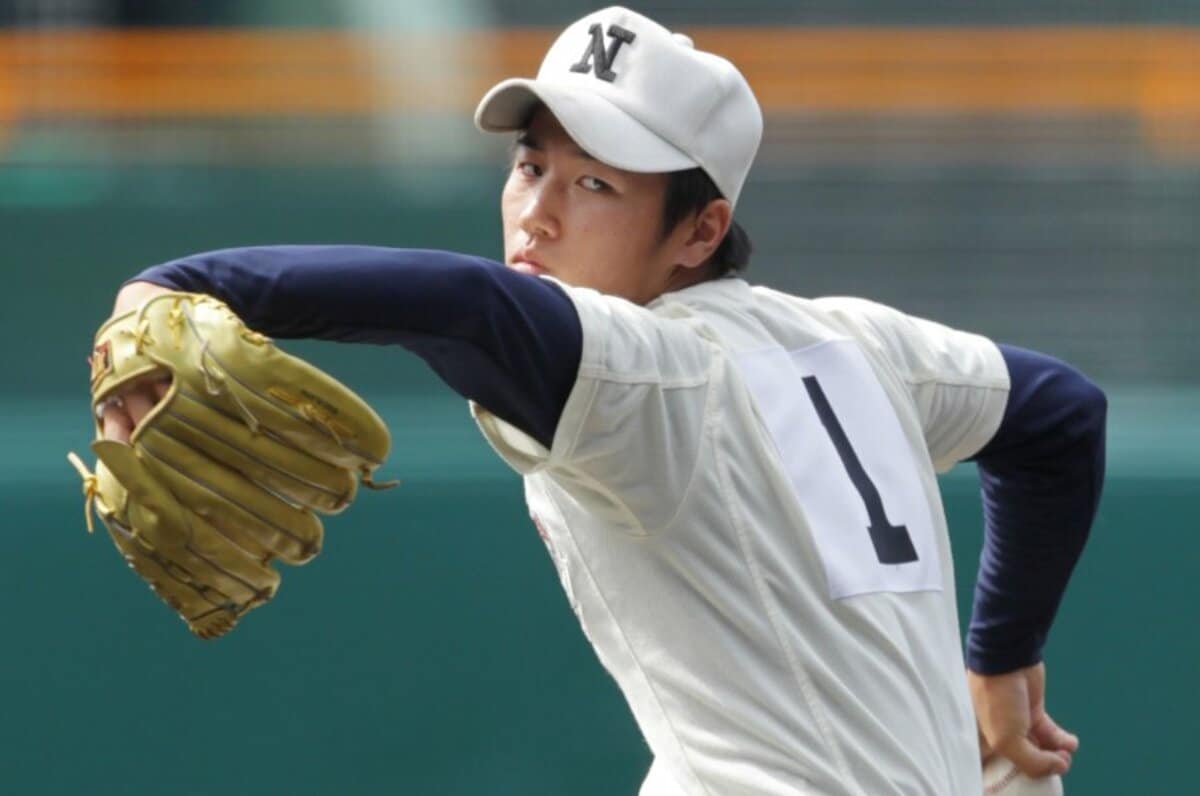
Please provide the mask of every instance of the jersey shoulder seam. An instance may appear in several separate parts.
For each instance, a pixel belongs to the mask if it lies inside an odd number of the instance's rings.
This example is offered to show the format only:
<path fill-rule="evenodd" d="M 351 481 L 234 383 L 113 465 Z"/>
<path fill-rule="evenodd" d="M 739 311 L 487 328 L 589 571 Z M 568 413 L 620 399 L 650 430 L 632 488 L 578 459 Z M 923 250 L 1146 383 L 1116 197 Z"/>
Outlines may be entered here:
<path fill-rule="evenodd" d="M 900 376 L 906 383 L 912 386 L 917 386 L 932 383 L 948 386 L 1003 390 L 1007 389 L 1007 385 L 997 377 L 984 377 L 977 379 L 954 377 L 947 378 L 936 374 L 924 374 L 917 376 Z"/>
<path fill-rule="evenodd" d="M 683 389 L 701 386 L 708 382 L 710 377 L 707 372 L 696 376 L 664 378 L 652 372 L 638 372 L 624 373 L 615 371 L 596 365 L 587 365 L 580 368 L 579 377 L 608 383 L 633 385 L 642 384 L 652 384 L 667 389 Z"/>

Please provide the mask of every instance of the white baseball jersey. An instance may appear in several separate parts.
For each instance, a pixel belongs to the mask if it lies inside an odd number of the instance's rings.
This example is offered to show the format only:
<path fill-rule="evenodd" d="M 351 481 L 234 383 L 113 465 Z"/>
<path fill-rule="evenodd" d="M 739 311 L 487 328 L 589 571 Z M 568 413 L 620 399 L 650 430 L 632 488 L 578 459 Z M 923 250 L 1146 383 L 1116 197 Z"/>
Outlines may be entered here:
<path fill-rule="evenodd" d="M 990 341 L 857 299 L 803 299 L 726 278 L 665 295 L 646 307 L 566 285 L 584 329 L 581 364 L 549 449 L 479 407 L 473 408 L 478 424 L 499 454 L 525 478 L 526 499 L 584 631 L 622 690 L 656 758 L 642 794 L 941 794 L 959 796 L 982 793 L 976 729 L 964 674 L 947 529 L 935 474 L 978 451 L 997 430 L 1007 400 L 1008 378 L 1002 356 Z"/>

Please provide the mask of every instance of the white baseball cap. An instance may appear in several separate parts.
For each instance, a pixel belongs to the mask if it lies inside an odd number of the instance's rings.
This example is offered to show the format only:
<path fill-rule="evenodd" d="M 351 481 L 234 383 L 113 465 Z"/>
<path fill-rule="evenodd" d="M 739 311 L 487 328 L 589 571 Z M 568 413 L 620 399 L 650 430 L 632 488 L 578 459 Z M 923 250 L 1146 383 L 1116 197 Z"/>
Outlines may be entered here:
<path fill-rule="evenodd" d="M 489 90 L 475 111 L 475 123 L 482 131 L 499 132 L 523 129 L 536 105 L 543 102 L 579 147 L 600 161 L 616 168 L 638 172 L 667 172 L 702 167 L 725 198 L 735 205 L 761 140 L 763 115 L 754 94 L 742 74 L 726 59 L 694 48 L 692 41 L 631 10 L 614 6 L 590 14 L 570 25 L 549 48 L 535 79 L 510 78 Z"/>

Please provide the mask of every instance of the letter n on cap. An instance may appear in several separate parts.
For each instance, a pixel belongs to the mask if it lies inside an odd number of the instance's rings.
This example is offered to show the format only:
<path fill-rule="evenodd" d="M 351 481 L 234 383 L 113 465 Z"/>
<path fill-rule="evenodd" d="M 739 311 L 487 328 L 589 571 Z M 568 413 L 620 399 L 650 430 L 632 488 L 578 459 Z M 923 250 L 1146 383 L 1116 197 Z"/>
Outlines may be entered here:
<path fill-rule="evenodd" d="M 605 49 L 602 28 L 600 24 L 594 24 L 589 27 L 590 40 L 579 62 L 571 65 L 570 72 L 587 73 L 592 70 L 594 61 L 595 67 L 595 77 L 612 83 L 617 75 L 611 68 L 618 52 L 623 44 L 633 42 L 636 37 L 634 33 L 615 24 L 609 26 L 607 34 L 612 40 L 607 50 Z"/>

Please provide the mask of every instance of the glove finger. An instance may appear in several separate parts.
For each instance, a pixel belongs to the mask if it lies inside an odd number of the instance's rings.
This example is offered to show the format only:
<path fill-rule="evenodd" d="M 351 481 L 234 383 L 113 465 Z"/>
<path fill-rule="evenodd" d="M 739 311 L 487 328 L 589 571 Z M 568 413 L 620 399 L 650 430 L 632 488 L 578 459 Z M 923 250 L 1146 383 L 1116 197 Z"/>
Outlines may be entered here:
<path fill-rule="evenodd" d="M 198 397 L 182 389 L 167 411 L 160 415 L 155 425 L 162 432 L 218 461 L 226 464 L 247 477 L 295 503 L 318 511 L 333 513 L 345 508 L 355 496 L 357 484 L 353 473 L 345 468 L 330 464 L 274 437 L 266 428 L 255 434 L 239 417 L 230 417 L 208 406 Z"/>
<path fill-rule="evenodd" d="M 212 324 L 199 371 L 186 374 L 193 392 L 206 392 L 213 397 L 205 403 L 221 405 L 224 410 L 235 416 L 249 412 L 261 427 L 270 429 L 295 446 L 331 463 L 355 471 L 365 466 L 373 470 L 383 462 L 390 447 L 390 436 L 383 421 L 360 397 L 336 380 L 300 359 L 287 354 L 270 344 L 246 345 L 247 339 L 227 325 Z M 216 309 L 205 304 L 196 306 L 197 318 Z M 205 384 L 206 373 L 208 380 L 221 382 L 215 395 Z"/>
<path fill-rule="evenodd" d="M 127 557 L 131 554 L 148 557 L 173 580 L 190 585 L 199 592 L 215 588 L 220 603 L 231 602 L 242 604 L 267 601 L 277 589 L 280 579 L 278 573 L 262 561 L 252 558 L 198 516 L 186 516 L 189 526 L 180 528 L 168 528 L 152 524 L 140 526 L 141 507 L 132 501 L 128 506 L 129 526 L 112 514 L 101 516 L 118 546 Z M 165 537 L 171 544 L 154 544 Z"/>
<path fill-rule="evenodd" d="M 303 563 L 319 553 L 323 535 L 321 523 L 311 512 L 293 506 L 217 462 L 150 427 L 146 429 L 137 444 L 146 455 L 146 467 L 166 485 L 179 502 L 214 526 L 219 532 L 255 559 L 278 557 L 289 563 Z M 186 528 L 184 521 L 177 524 Z"/>
<path fill-rule="evenodd" d="M 199 516 L 190 515 L 193 531 L 187 550 L 191 557 L 183 563 L 193 569 L 194 576 L 202 582 L 211 584 L 239 603 L 260 603 L 269 600 L 277 590 L 280 582 L 280 575 L 263 560 L 251 558 L 237 545 L 224 536 L 218 529 Z"/>
<path fill-rule="evenodd" d="M 119 551 L 129 566 L 147 582 L 152 591 L 178 614 L 188 625 L 191 631 L 202 638 L 213 638 L 231 629 L 241 614 L 251 606 L 238 604 L 216 589 L 200 585 L 183 578 L 183 572 L 160 554 L 141 543 L 130 530 L 113 517 L 101 517 Z"/>

